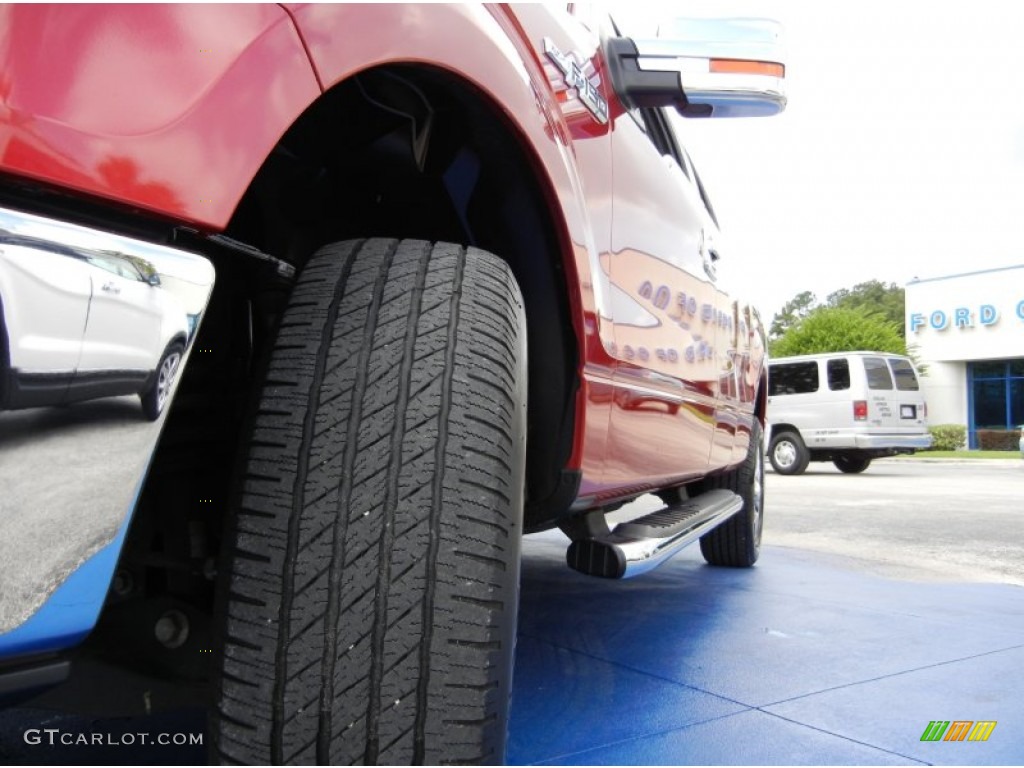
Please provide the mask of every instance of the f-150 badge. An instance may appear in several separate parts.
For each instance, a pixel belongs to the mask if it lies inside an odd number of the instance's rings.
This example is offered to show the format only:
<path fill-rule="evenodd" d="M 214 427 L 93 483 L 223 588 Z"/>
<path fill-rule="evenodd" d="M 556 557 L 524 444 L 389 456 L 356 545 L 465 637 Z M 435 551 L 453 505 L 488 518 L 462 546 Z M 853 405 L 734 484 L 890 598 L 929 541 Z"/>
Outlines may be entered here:
<path fill-rule="evenodd" d="M 598 122 L 604 124 L 608 122 L 608 106 L 606 101 L 600 94 L 596 86 L 591 83 L 571 55 L 563 54 L 554 44 L 550 38 L 544 37 L 543 42 L 543 48 L 546 55 L 564 75 L 564 81 L 567 87 L 576 89 L 580 102 L 588 109 Z"/>

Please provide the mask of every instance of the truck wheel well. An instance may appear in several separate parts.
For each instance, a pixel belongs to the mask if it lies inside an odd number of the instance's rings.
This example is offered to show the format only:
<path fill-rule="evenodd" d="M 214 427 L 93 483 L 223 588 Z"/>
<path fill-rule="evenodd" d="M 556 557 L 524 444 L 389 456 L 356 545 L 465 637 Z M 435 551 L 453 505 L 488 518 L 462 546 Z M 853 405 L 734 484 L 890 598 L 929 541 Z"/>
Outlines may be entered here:
<path fill-rule="evenodd" d="M 755 410 L 754 415 L 760 422 L 764 431 L 766 441 L 772 437 L 769 433 L 767 415 L 767 395 L 768 385 L 766 367 L 760 378 L 754 402 L 755 404 Z"/>
<path fill-rule="evenodd" d="M 345 239 L 376 236 L 458 242 L 492 252 L 508 263 L 522 291 L 526 306 L 530 371 L 527 467 L 528 517 L 543 518 L 561 513 L 558 490 L 572 446 L 578 352 L 570 312 L 569 293 L 560 246 L 562 230 L 552 218 L 549 192 L 538 178 L 537 163 L 502 114 L 482 93 L 449 72 L 426 66 L 392 65 L 364 71 L 335 86 L 305 111 L 278 143 L 244 195 L 225 234 L 299 266 L 322 244 Z"/>
<path fill-rule="evenodd" d="M 391 65 L 361 73 L 330 90 L 308 108 L 281 138 L 243 194 L 222 237 L 211 237 L 125 208 L 71 196 L 35 184 L 7 181 L 0 186 L 0 198 L 31 210 L 102 229 L 203 252 L 216 266 L 217 281 L 191 348 L 121 552 L 115 582 L 97 627 L 79 653 L 180 679 L 206 680 L 209 657 L 154 643 L 154 626 L 171 614 L 189 631 L 189 646 L 208 649 L 213 643 L 214 585 L 224 551 L 223 521 L 238 481 L 237 448 L 257 386 L 256 365 L 272 342 L 294 272 L 252 249 L 300 268 L 323 243 L 373 236 L 455 242 L 489 251 L 508 263 L 520 287 L 526 308 L 529 361 L 525 524 L 529 529 L 550 526 L 573 502 L 575 475 L 564 471 L 572 451 L 579 356 L 564 255 L 571 248 L 540 165 L 497 105 L 453 74 L 425 66 Z"/>

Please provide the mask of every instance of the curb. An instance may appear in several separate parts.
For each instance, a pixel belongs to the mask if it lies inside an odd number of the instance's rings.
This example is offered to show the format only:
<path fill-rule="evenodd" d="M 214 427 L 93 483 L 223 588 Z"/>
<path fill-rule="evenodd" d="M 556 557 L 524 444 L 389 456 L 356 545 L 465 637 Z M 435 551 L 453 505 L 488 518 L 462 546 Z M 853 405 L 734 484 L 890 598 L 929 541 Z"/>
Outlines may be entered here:
<path fill-rule="evenodd" d="M 963 464 L 993 466 L 1017 466 L 1024 462 L 1024 457 L 1015 456 L 1004 459 L 991 459 L 947 458 L 949 457 L 933 458 L 913 456 L 915 457 L 887 457 L 875 459 L 876 462 L 899 463 L 954 464 Z"/>

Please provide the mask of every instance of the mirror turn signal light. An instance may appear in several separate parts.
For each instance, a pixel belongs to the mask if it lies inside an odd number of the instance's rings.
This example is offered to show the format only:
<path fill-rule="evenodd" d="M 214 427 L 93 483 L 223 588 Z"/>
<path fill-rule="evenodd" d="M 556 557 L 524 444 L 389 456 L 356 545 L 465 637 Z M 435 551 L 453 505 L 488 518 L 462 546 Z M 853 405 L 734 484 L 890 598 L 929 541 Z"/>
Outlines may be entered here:
<path fill-rule="evenodd" d="M 721 59 L 711 58 L 709 62 L 709 72 L 714 73 L 742 74 L 761 75 L 781 78 L 785 77 L 785 68 L 783 64 L 773 62 L 733 59 Z"/>

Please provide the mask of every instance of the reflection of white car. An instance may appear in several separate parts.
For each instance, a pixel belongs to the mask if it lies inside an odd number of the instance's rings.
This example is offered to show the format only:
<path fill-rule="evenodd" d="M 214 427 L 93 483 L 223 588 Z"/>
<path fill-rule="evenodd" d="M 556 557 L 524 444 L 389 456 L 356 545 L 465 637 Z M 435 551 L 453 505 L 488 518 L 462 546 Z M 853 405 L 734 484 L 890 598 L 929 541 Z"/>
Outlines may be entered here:
<path fill-rule="evenodd" d="M 160 286 L 160 278 L 151 266 L 112 252 L 78 251 L 0 232 L 0 408 L 12 409 L 65 404 L 88 399 L 133 394 L 140 395 L 147 418 L 154 419 L 161 413 L 188 339 L 188 320 L 180 303 Z"/>

